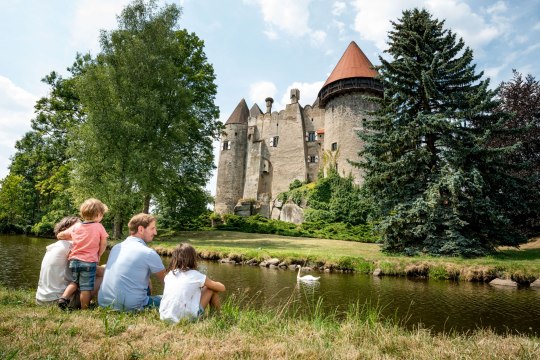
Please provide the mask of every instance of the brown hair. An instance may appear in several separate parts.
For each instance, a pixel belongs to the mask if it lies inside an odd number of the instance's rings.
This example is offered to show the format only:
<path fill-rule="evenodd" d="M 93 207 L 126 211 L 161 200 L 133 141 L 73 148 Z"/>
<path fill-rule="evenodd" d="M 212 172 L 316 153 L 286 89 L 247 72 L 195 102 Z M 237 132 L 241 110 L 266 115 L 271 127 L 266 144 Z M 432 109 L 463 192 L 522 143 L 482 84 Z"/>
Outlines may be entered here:
<path fill-rule="evenodd" d="M 100 215 L 104 215 L 108 211 L 108 207 L 99 200 L 94 198 L 91 198 L 86 200 L 81 204 L 80 209 L 80 213 L 81 217 L 85 220 L 92 220 L 96 219 Z"/>
<path fill-rule="evenodd" d="M 151 223 L 156 221 L 156 218 L 152 215 L 144 213 L 140 213 L 135 215 L 130 219 L 128 226 L 130 233 L 131 234 L 136 234 L 139 226 L 144 226 L 142 227 L 147 228 Z"/>
<path fill-rule="evenodd" d="M 79 218 L 75 216 L 67 216 L 60 220 L 54 227 L 54 233 L 55 237 L 59 233 L 69 228 L 75 224 L 75 223 L 80 222 Z"/>
<path fill-rule="evenodd" d="M 171 260 L 167 268 L 167 271 L 172 271 L 177 270 L 185 271 L 197 268 L 197 254 L 195 249 L 189 244 L 186 243 L 182 243 L 173 250 Z"/>

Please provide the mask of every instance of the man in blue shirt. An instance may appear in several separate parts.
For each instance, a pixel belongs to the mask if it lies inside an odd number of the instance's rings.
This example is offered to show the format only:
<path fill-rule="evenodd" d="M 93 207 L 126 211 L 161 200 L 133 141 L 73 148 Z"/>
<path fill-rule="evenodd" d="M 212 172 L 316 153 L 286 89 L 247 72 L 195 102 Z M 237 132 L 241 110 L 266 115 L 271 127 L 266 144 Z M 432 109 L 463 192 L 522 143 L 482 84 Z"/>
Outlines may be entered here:
<path fill-rule="evenodd" d="M 165 267 L 156 251 L 146 245 L 157 235 L 156 224 L 156 218 L 151 215 L 142 213 L 133 216 L 129 222 L 128 227 L 131 235 L 122 242 L 114 246 L 109 255 L 103 280 L 98 295 L 98 304 L 102 307 L 110 307 L 117 310 L 124 311 L 142 310 L 144 308 L 152 307 L 159 308 L 161 296 L 149 296 L 150 274 L 154 274 L 163 283 L 165 272 Z"/>

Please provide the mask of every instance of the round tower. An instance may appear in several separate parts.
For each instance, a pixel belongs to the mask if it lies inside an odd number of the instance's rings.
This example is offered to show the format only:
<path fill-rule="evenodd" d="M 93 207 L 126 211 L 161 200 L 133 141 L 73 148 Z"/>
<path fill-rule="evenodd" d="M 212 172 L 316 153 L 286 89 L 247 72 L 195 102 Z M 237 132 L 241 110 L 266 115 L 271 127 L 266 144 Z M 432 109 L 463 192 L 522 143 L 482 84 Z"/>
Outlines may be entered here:
<path fill-rule="evenodd" d="M 242 198 L 244 189 L 245 167 L 247 144 L 247 135 L 249 112 L 246 102 L 243 98 L 233 112 L 225 124 L 225 129 L 221 136 L 220 153 L 217 172 L 217 184 L 215 202 L 215 212 L 219 214 L 233 213 L 238 200 Z"/>
<path fill-rule="evenodd" d="M 349 44 L 345 52 L 319 92 L 318 97 L 319 107 L 325 109 L 324 150 L 327 170 L 329 166 L 335 166 L 340 175 L 345 176 L 352 174 L 357 184 L 361 184 L 363 180 L 362 170 L 352 165 L 348 161 L 359 162 L 358 152 L 363 149 L 364 143 L 358 138 L 358 132 L 362 130 L 362 120 L 368 117 L 368 112 L 375 110 L 375 104 L 365 99 L 365 96 L 383 96 L 382 84 L 376 78 L 377 74 L 369 60 L 354 41 Z"/>

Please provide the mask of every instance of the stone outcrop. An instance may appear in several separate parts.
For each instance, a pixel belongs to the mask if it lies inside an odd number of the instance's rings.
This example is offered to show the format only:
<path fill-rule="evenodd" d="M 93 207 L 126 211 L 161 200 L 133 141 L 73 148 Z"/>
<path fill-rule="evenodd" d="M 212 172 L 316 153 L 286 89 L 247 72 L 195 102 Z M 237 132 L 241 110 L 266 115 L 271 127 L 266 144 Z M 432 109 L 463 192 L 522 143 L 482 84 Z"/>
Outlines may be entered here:
<path fill-rule="evenodd" d="M 497 286 L 501 286 L 516 287 L 518 286 L 517 282 L 514 281 L 509 279 L 504 279 L 496 278 L 489 282 L 490 285 Z"/>

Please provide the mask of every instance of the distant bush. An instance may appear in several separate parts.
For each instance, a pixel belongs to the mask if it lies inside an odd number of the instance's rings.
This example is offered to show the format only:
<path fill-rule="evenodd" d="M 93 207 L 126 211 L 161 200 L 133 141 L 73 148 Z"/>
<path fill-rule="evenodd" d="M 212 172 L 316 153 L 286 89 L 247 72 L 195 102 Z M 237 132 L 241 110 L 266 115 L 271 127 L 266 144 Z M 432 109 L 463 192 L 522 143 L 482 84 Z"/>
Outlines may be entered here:
<path fill-rule="evenodd" d="M 223 216 L 223 223 L 216 225 L 216 229 L 251 233 L 274 234 L 286 236 L 307 237 L 322 238 L 375 243 L 378 239 L 372 232 L 372 224 L 351 225 L 344 223 L 329 223 L 322 221 L 309 221 L 298 225 L 278 220 L 271 220 L 259 215 L 245 217 L 229 214 Z"/>

